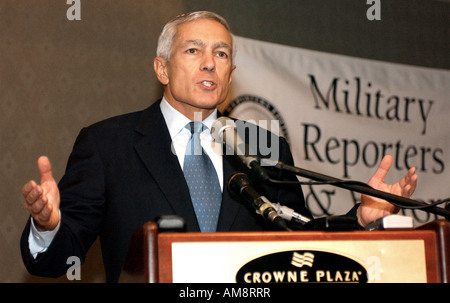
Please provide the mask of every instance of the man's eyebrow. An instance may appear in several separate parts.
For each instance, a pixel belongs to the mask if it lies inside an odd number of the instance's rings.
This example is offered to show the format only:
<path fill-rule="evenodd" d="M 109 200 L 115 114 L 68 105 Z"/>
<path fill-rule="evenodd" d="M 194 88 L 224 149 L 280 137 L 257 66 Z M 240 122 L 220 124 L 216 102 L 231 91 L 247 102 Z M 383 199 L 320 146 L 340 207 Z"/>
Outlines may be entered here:
<path fill-rule="evenodd" d="M 200 40 L 195 40 L 195 39 L 193 40 L 188 40 L 183 43 L 183 46 L 195 45 L 198 46 L 205 47 L 205 43 L 204 42 Z"/>
<path fill-rule="evenodd" d="M 215 44 L 213 48 L 214 49 L 224 48 L 230 50 L 230 52 L 232 48 L 231 47 L 228 43 L 224 42 L 219 42 Z"/>
<path fill-rule="evenodd" d="M 195 46 L 206 47 L 206 45 L 203 41 L 195 39 L 191 39 L 193 40 L 188 40 L 183 43 L 184 46 L 195 45 Z M 213 45 L 213 49 L 225 48 L 230 50 L 232 49 L 231 47 L 228 43 L 224 42 L 218 42 Z"/>

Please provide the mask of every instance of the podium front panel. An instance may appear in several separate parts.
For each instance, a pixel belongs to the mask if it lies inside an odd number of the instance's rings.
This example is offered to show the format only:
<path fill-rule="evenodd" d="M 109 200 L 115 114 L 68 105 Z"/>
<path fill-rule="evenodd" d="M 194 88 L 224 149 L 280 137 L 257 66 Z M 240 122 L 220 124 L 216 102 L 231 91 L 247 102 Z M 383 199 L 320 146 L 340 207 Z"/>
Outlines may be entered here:
<path fill-rule="evenodd" d="M 158 235 L 159 259 L 159 282 L 192 283 L 235 283 L 294 283 L 311 282 L 316 283 L 345 282 L 349 283 L 434 282 L 439 282 L 436 234 L 429 230 L 411 230 L 407 231 L 383 231 L 325 232 L 261 232 L 239 233 L 163 233 Z"/>

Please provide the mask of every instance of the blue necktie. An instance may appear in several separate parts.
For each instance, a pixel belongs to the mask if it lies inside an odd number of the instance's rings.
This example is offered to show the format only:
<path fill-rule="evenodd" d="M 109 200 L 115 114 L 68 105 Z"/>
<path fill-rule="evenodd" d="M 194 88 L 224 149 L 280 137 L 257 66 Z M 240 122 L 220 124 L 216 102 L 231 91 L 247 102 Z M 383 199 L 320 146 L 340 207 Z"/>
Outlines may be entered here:
<path fill-rule="evenodd" d="M 202 232 L 212 232 L 216 231 L 222 197 L 222 193 L 216 171 L 209 157 L 202 148 L 200 142 L 200 134 L 203 130 L 204 125 L 200 122 L 191 122 L 185 126 L 191 131 L 191 137 L 187 146 L 184 161 L 183 170 L 189 189 L 195 212 Z"/>

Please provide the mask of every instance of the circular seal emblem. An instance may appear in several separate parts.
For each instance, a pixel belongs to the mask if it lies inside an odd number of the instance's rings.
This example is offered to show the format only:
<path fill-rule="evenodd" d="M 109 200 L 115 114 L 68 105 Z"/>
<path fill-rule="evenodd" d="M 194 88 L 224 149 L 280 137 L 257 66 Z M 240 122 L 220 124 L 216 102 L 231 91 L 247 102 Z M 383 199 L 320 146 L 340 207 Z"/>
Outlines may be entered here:
<path fill-rule="evenodd" d="M 289 137 L 287 127 L 285 121 L 282 117 L 280 113 L 275 106 L 265 99 L 254 95 L 245 94 L 239 96 L 233 100 L 223 114 L 227 116 L 239 119 L 246 121 L 250 120 L 259 121 L 263 120 L 268 121 L 275 120 L 279 121 L 279 127 L 280 135 L 283 136 L 289 143 Z"/>

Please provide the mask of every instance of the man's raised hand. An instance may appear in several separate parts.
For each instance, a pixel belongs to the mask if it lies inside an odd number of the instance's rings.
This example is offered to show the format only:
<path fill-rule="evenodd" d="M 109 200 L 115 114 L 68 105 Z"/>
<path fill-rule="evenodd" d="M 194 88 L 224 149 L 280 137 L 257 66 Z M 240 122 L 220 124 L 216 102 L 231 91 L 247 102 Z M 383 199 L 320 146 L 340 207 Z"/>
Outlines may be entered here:
<path fill-rule="evenodd" d="M 60 196 L 57 184 L 53 177 L 50 162 L 48 158 L 42 155 L 38 160 L 38 168 L 40 173 L 41 179 L 39 184 L 32 180 L 25 184 L 22 189 L 22 193 L 24 197 L 24 206 L 29 211 L 35 222 L 35 226 L 41 231 L 52 230 L 57 226 L 60 220 L 59 206 L 60 204 Z"/>

